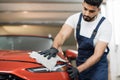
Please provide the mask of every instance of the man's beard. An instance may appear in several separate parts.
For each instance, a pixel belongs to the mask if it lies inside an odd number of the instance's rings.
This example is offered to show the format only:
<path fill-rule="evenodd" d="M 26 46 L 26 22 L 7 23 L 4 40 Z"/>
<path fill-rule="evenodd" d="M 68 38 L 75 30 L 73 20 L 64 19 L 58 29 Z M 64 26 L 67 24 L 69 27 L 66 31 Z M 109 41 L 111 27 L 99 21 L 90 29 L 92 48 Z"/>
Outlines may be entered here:
<path fill-rule="evenodd" d="M 94 20 L 96 16 L 92 17 L 92 18 L 88 16 L 84 15 L 83 14 L 83 19 L 88 22 L 93 21 Z"/>

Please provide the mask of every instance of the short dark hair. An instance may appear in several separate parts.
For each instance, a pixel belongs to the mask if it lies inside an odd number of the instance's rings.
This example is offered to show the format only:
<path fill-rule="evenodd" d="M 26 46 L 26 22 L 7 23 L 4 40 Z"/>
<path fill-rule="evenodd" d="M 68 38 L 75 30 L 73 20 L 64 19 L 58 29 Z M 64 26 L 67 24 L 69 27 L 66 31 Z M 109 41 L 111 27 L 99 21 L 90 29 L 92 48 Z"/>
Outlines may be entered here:
<path fill-rule="evenodd" d="M 86 2 L 88 4 L 99 7 L 103 1 L 104 0 L 84 0 L 84 2 Z"/>

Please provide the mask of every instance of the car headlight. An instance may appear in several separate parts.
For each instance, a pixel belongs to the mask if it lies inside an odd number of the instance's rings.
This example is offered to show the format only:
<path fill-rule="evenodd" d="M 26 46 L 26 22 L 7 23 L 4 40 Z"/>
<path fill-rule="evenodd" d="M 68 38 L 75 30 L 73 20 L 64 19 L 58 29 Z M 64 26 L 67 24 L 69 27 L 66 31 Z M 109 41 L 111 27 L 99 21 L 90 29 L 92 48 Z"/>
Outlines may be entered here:
<path fill-rule="evenodd" d="M 67 68 L 68 67 L 64 64 L 60 64 L 56 65 L 52 70 L 47 69 L 49 68 L 43 67 L 39 67 L 29 68 L 25 69 L 30 72 L 56 72 L 65 71 Z"/>

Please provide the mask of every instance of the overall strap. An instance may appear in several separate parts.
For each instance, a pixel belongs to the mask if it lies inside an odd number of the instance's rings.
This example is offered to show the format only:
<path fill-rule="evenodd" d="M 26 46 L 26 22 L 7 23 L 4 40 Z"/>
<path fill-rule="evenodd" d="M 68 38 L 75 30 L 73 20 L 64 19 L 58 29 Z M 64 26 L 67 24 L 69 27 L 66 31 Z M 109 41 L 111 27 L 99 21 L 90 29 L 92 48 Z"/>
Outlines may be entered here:
<path fill-rule="evenodd" d="M 94 39 L 100 26 L 105 19 L 105 17 L 102 17 L 97 26 L 94 30 L 92 34 L 91 39 Z M 107 53 L 109 53 L 109 50 L 110 52 L 108 45 L 107 47 Z"/>
<path fill-rule="evenodd" d="M 101 24 L 105 19 L 105 17 L 102 17 L 101 19 L 94 30 L 91 36 L 91 39 L 94 39 L 100 26 Z"/>
<path fill-rule="evenodd" d="M 76 33 L 76 37 L 79 35 L 81 26 L 82 16 L 82 12 L 79 17 L 78 23 L 77 24 Z"/>

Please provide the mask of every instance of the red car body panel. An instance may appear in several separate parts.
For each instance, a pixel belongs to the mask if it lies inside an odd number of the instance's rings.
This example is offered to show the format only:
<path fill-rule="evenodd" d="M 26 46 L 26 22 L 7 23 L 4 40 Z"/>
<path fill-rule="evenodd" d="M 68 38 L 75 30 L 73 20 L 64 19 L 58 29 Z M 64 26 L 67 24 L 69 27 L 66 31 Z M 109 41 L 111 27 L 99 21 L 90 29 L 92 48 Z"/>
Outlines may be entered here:
<path fill-rule="evenodd" d="M 67 57 L 72 58 L 76 58 L 78 56 L 78 52 L 75 50 L 67 49 L 69 50 L 65 50 L 67 51 L 65 52 Z"/>
<path fill-rule="evenodd" d="M 13 50 L 0 50 L 0 72 L 7 73 L 11 73 L 22 78 L 26 80 L 70 80 L 69 76 L 68 76 L 67 72 L 52 72 L 36 73 L 27 71 L 26 69 L 29 68 L 39 67 L 42 66 L 42 65 L 36 62 L 35 59 L 30 58 L 28 53 L 30 52 L 28 51 L 23 51 L 15 50 L 17 51 Z"/>

